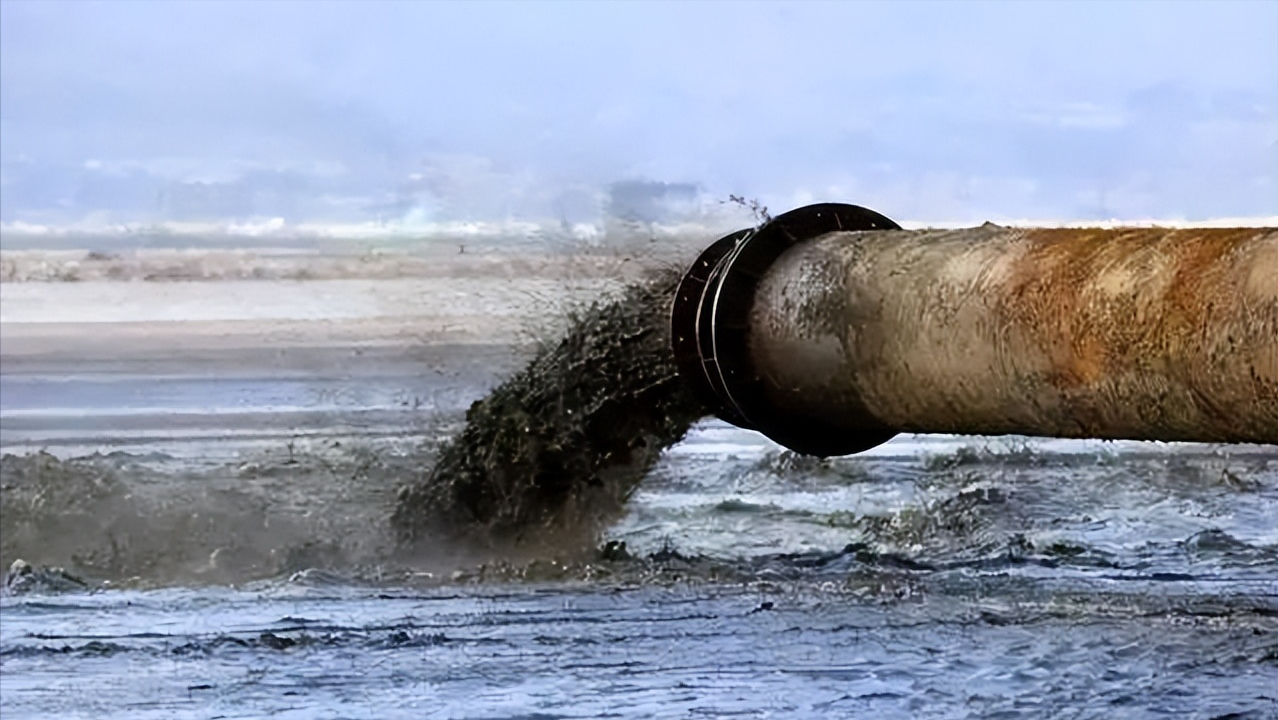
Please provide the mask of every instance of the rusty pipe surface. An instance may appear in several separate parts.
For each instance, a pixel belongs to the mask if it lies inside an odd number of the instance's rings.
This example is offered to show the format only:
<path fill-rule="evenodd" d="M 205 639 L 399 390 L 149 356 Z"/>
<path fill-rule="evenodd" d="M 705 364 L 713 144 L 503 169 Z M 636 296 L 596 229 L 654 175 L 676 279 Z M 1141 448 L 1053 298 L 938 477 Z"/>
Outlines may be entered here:
<path fill-rule="evenodd" d="M 1278 444 L 1278 228 L 1169 229 L 1161 228 L 1018 229 L 994 226 L 957 230 L 904 231 L 877 213 L 853 206 L 820 205 L 781 215 L 758 229 L 728 236 L 702 254 L 680 286 L 672 313 L 673 345 L 680 372 L 723 419 L 759 431 L 793 450 L 822 456 L 857 453 L 902 432 Z"/>

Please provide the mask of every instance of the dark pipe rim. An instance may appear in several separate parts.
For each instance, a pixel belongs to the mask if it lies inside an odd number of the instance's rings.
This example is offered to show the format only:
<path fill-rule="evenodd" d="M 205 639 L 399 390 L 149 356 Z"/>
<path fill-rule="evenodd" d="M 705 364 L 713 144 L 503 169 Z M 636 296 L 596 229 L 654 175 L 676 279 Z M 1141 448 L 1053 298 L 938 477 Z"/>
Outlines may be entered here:
<path fill-rule="evenodd" d="M 722 260 L 752 233 L 754 229 L 746 229 L 724 236 L 704 250 L 681 279 L 672 304 L 670 321 L 672 350 L 678 372 L 692 392 L 717 416 L 737 426 L 752 429 L 747 420 L 738 414 L 732 405 L 724 402 L 723 397 L 710 379 L 719 375 L 708 366 L 714 362 L 712 339 L 709 334 L 713 327 L 711 323 L 700 323 L 707 287 L 721 267 Z"/>
<path fill-rule="evenodd" d="M 687 284 L 688 297 L 700 290 L 695 316 L 690 309 L 694 303 L 688 298 L 672 317 L 672 334 L 676 357 L 680 373 L 689 379 L 699 397 L 714 399 L 708 403 L 719 417 L 741 427 L 756 430 L 796 452 L 820 456 L 845 455 L 865 450 L 887 441 L 897 433 L 874 422 L 867 411 L 864 415 L 865 431 L 853 432 L 815 417 L 781 417 L 769 407 L 762 382 L 751 366 L 749 348 L 749 318 L 759 280 L 785 251 L 795 244 L 832 232 L 901 229 L 894 221 L 874 211 L 855 205 L 827 203 L 807 206 L 777 216 L 754 231 L 741 231 L 721 239 L 705 251 L 680 284 L 677 307 Z M 697 363 L 686 357 L 693 346 L 686 338 L 696 338 Z"/>

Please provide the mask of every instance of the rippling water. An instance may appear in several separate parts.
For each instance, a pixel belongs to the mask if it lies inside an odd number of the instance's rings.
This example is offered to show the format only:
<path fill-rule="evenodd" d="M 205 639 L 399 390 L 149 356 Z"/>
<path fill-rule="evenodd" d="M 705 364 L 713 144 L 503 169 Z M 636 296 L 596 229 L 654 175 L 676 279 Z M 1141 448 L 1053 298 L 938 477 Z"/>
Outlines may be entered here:
<path fill-rule="evenodd" d="M 743 716 L 748 717 L 994 717 L 1265 717 L 1273 714 L 1276 649 L 1272 615 L 1223 603 L 1152 612 L 1101 592 L 1035 603 L 1019 597 L 1015 582 L 993 583 L 979 599 L 942 596 L 900 600 L 832 578 L 830 587 L 810 580 L 765 585 L 710 582 L 624 588 L 574 583 L 466 587 L 431 591 L 280 583 L 259 589 L 124 591 L 79 597 L 27 598 L 7 602 L 3 655 L 5 714 L 71 717 L 486 717 L 490 718 Z"/>
<path fill-rule="evenodd" d="M 555 718 L 602 717 L 1278 717 L 1278 452 L 1275 448 L 905 436 L 862 456 L 821 461 L 791 455 L 758 436 L 713 420 L 668 451 L 606 536 L 608 551 L 577 548 L 538 557 L 397 557 L 379 535 L 396 487 L 428 462 L 431 444 L 455 428 L 465 404 L 491 384 L 496 368 L 423 376 L 403 370 L 368 371 L 358 380 L 281 379 L 269 373 L 158 378 L 142 375 L 4 376 L 2 422 L 5 458 L 6 525 L 6 558 L 67 565 L 87 586 L 8 594 L 0 600 L 0 713 L 5 717 L 360 717 Z"/>

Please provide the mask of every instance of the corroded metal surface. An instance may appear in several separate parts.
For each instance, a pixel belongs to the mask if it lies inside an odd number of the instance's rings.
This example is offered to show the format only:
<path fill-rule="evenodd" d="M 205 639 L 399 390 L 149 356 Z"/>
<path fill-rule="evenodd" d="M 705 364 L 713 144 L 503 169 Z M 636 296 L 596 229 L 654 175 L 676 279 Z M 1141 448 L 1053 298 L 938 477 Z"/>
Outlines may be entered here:
<path fill-rule="evenodd" d="M 807 418 L 840 425 L 851 433 L 888 428 L 898 431 L 1225 442 L 1278 443 L 1278 229 L 1013 229 L 990 225 L 955 231 L 899 231 L 826 234 L 790 247 L 758 281 L 748 328 L 750 362 L 774 412 L 799 427 Z"/>

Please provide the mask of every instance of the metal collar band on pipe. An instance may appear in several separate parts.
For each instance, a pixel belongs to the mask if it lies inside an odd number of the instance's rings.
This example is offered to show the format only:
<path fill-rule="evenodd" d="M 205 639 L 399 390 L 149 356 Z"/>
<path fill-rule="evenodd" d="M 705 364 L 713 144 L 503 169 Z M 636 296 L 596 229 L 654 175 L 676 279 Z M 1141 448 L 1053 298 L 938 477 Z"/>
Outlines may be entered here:
<path fill-rule="evenodd" d="M 1017 229 L 992 226 L 953 231 L 904 231 L 886 217 L 857 206 L 826 204 L 799 208 L 752 230 L 730 234 L 707 249 L 684 277 L 671 314 L 673 351 L 681 373 L 722 419 L 761 432 L 795 451 L 824 456 L 857 453 L 905 431 L 1229 442 L 1278 443 L 1278 229 Z"/>

